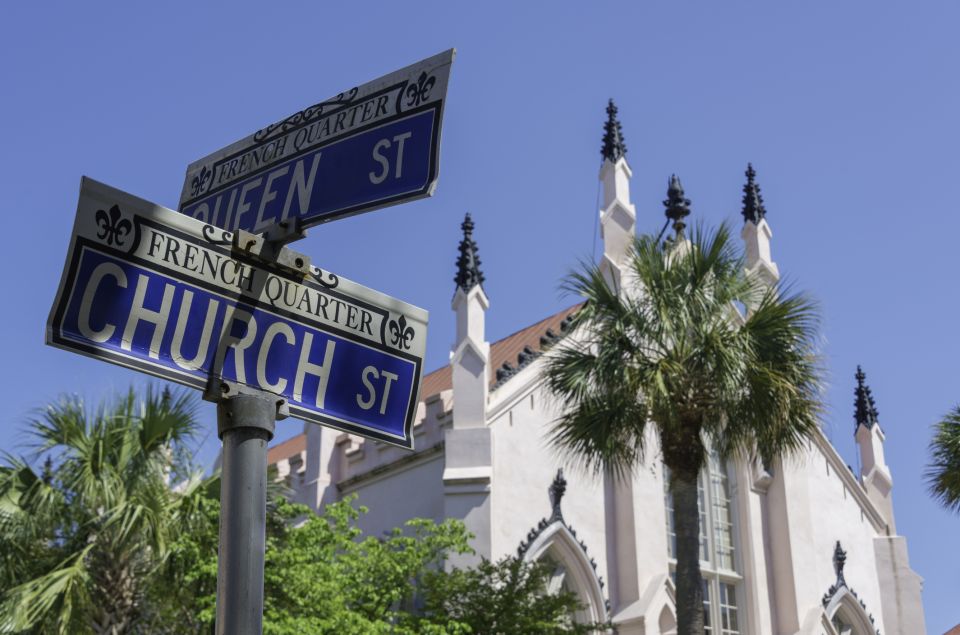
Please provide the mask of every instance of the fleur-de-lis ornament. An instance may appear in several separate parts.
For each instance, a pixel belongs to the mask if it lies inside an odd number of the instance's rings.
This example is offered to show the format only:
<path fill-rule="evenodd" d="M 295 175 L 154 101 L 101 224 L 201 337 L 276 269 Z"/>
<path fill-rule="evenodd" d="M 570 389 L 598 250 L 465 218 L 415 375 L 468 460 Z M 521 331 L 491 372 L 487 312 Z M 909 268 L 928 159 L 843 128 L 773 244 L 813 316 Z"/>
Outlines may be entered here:
<path fill-rule="evenodd" d="M 113 245 L 122 246 L 124 242 L 124 237 L 129 234 L 132 228 L 131 222 L 126 219 L 121 219 L 121 211 L 117 205 L 114 205 L 110 208 L 109 213 L 101 209 L 97 211 L 95 217 L 97 225 L 100 230 L 97 235 L 102 239 L 106 239 L 108 245 Z"/>
<path fill-rule="evenodd" d="M 208 180 L 213 173 L 207 169 L 207 166 L 203 166 L 199 174 L 192 179 L 191 184 L 191 196 L 196 196 L 202 192 Z"/>
<path fill-rule="evenodd" d="M 391 320 L 389 323 L 389 328 L 393 336 L 392 344 L 402 350 L 410 348 L 410 342 L 414 336 L 414 331 L 413 327 L 408 325 L 405 316 L 401 315 L 399 320 Z"/>
<path fill-rule="evenodd" d="M 406 89 L 407 103 L 407 107 L 415 107 L 428 98 L 431 90 L 436 82 L 436 78 L 432 76 L 428 77 L 426 73 L 422 71 L 415 85 L 411 85 Z"/>

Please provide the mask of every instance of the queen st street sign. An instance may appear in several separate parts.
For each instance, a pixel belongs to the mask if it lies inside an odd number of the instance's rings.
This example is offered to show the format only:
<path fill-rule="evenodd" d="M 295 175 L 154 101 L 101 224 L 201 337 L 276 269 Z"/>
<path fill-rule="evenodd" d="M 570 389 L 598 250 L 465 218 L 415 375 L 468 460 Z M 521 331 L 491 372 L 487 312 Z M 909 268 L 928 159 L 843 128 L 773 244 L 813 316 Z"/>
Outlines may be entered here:
<path fill-rule="evenodd" d="M 234 232 L 153 204 L 84 177 L 71 241 L 59 289 L 48 319 L 46 343 L 203 390 L 212 376 L 284 397 L 293 416 L 412 449 L 411 426 L 417 403 L 427 331 L 428 312 L 312 266 L 305 277 L 237 249 Z"/>
<path fill-rule="evenodd" d="M 178 209 L 186 215 L 228 231 L 242 229 L 256 234 L 293 220 L 305 227 L 431 195 L 438 176 L 441 123 L 450 69 L 455 53 L 451 49 L 300 111 L 188 166 Z"/>

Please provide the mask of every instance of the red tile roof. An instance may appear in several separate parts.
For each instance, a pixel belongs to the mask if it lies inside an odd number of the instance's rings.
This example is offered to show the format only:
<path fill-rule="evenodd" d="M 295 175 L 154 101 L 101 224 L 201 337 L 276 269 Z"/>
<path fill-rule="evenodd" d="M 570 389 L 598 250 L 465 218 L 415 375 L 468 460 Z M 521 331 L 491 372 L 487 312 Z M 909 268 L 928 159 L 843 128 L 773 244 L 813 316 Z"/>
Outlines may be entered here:
<path fill-rule="evenodd" d="M 288 459 L 290 457 L 298 454 L 306 449 L 306 435 L 302 433 L 268 449 L 267 465 L 272 465 L 282 460 Z"/>
<path fill-rule="evenodd" d="M 491 387 L 496 383 L 495 372 L 504 362 L 508 362 L 514 367 L 518 366 L 517 355 L 527 346 L 536 351 L 540 350 L 540 337 L 550 330 L 557 335 L 561 334 L 560 323 L 582 305 L 578 304 L 561 311 L 492 344 L 490 357 L 491 381 Z"/>
<path fill-rule="evenodd" d="M 540 350 L 540 337 L 550 330 L 556 334 L 560 334 L 560 323 L 580 306 L 578 303 L 495 342 L 491 345 L 490 362 L 491 377 L 489 378 L 491 388 L 496 384 L 496 369 L 500 368 L 504 362 L 509 362 L 514 368 L 518 366 L 517 355 L 527 346 L 536 351 Z M 424 376 L 422 381 L 420 396 L 421 401 L 442 391 L 452 388 L 452 369 L 447 365 Z"/>
<path fill-rule="evenodd" d="M 423 377 L 421 384 L 420 401 L 424 401 L 429 397 L 439 393 L 444 390 L 452 388 L 452 369 L 450 365 L 446 365 Z"/>

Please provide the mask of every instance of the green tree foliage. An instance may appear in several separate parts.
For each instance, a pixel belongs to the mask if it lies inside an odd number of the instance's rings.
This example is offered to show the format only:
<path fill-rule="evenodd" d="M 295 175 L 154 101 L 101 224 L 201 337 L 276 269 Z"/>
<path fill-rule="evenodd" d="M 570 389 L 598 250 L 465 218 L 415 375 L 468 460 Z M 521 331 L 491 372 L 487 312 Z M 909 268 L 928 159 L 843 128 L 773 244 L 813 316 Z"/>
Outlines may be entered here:
<path fill-rule="evenodd" d="M 438 524 L 425 520 L 409 520 L 404 530 L 394 529 L 382 538 L 363 536 L 355 521 L 364 509 L 356 510 L 349 500 L 327 506 L 323 516 L 317 517 L 306 507 L 282 502 L 277 506 L 267 547 L 266 562 L 264 632 L 268 635 L 292 635 L 296 633 L 417 633 L 419 620 L 402 609 L 413 608 L 417 580 L 428 568 L 441 566 L 447 553 L 467 551 L 467 534 L 461 522 L 448 521 Z M 459 624 L 450 624 L 448 629 L 435 632 L 465 633 Z"/>
<path fill-rule="evenodd" d="M 925 474 L 929 488 L 934 498 L 948 510 L 960 512 L 960 406 L 956 406 L 939 422 L 935 425 L 935 433 L 930 445 L 931 461 Z"/>
<path fill-rule="evenodd" d="M 609 624 L 577 623 L 573 618 L 582 607 L 574 593 L 565 589 L 550 593 L 545 592 L 555 569 L 547 562 L 527 563 L 515 557 L 508 557 L 496 562 L 491 562 L 485 559 L 475 568 L 455 569 L 449 573 L 435 572 L 427 578 L 423 593 L 424 613 L 428 616 L 447 616 L 449 620 L 469 625 L 471 633 L 483 634 L 492 633 L 504 635 L 528 635 L 534 633 L 542 635 L 581 634 L 607 632 Z"/>
<path fill-rule="evenodd" d="M 440 524 L 417 518 L 381 537 L 364 536 L 356 524 L 365 507 L 354 508 L 352 498 L 328 506 L 320 517 L 306 507 L 275 498 L 269 511 L 265 571 L 264 635 L 290 635 L 304 633 L 358 635 L 382 633 L 452 635 L 475 633 L 527 634 L 532 633 L 577 634 L 591 632 L 588 626 L 573 624 L 571 617 L 580 606 L 572 593 L 545 594 L 549 570 L 543 565 L 530 565 L 511 557 L 494 564 L 484 561 L 478 568 L 444 571 L 443 562 L 450 553 L 469 553 L 468 534 L 460 521 L 447 520 Z M 169 611 L 152 632 L 208 632 L 215 622 L 216 555 L 214 535 L 216 524 L 214 515 L 205 535 L 185 535 L 173 548 L 172 565 L 159 588 L 179 590 L 175 610 Z M 180 624 L 179 629 L 164 631 L 164 624 Z"/>
<path fill-rule="evenodd" d="M 189 395 L 149 392 L 140 399 L 133 392 L 89 411 L 76 397 L 61 399 L 28 423 L 34 444 L 30 459 L 6 457 L 0 475 L 0 633 L 127 634 L 175 635 L 212 633 L 215 617 L 220 478 L 201 479 L 192 472 L 188 443 L 197 428 L 194 420 L 195 402 Z M 330 505 L 320 517 L 305 506 L 287 502 L 275 480 L 268 492 L 264 634 L 327 633 L 342 635 L 397 634 L 458 635 L 470 633 L 590 633 L 590 626 L 574 624 L 571 617 L 580 607 L 572 593 L 546 594 L 549 569 L 509 558 L 472 569 L 445 571 L 447 555 L 471 552 L 463 522 L 414 519 L 380 537 L 364 536 L 357 523 L 364 510 L 349 499 Z"/>
<path fill-rule="evenodd" d="M 677 542 L 676 599 L 679 635 L 699 635 L 703 633 L 702 584 L 700 572 L 697 479 L 711 446 L 726 457 L 737 454 L 769 460 L 800 449 L 804 441 L 818 432 L 820 370 L 815 351 L 817 316 L 811 301 L 778 285 L 770 288 L 745 271 L 744 260 L 733 244 L 728 226 L 710 232 L 698 227 L 691 240 L 674 240 L 665 244 L 648 236 L 637 239 L 624 267 L 623 286 L 607 280 L 600 268 L 590 263 L 568 277 L 564 288 L 587 299 L 572 321 L 577 333 L 548 356 L 545 371 L 546 384 L 563 408 L 552 432 L 552 443 L 574 461 L 596 472 L 610 471 L 620 477 L 631 473 L 642 458 L 649 424 L 653 426 L 664 463 L 670 470 L 669 486 L 674 502 Z"/>
<path fill-rule="evenodd" d="M 207 484 L 191 472 L 188 443 L 195 431 L 195 400 L 187 394 L 158 393 L 150 388 L 142 399 L 132 392 L 89 411 L 78 397 L 67 397 L 43 410 L 29 422 L 28 431 L 34 445 L 29 459 L 7 456 L 0 470 L 0 584 L 0 632 L 67 633 L 132 633 L 141 621 L 150 578 L 165 564 L 173 540 L 192 525 L 197 514 L 203 510 Z"/>

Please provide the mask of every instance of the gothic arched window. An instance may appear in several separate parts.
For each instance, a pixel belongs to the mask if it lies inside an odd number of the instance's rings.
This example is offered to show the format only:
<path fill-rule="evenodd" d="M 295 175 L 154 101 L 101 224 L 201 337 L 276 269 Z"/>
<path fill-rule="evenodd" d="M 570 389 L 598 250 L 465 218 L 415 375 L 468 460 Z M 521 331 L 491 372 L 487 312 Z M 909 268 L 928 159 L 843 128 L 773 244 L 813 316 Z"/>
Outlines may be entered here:
<path fill-rule="evenodd" d="M 530 530 L 518 549 L 518 555 L 526 561 L 540 561 L 548 564 L 552 573 L 547 590 L 551 594 L 562 590 L 570 592 L 577 596 L 583 608 L 574 615 L 574 620 L 580 623 L 598 623 L 609 619 L 609 607 L 603 595 L 603 581 L 597 576 L 595 560 L 588 557 L 586 544 L 564 520 L 560 505 L 567 483 L 563 476 L 562 470 L 558 470 L 556 477 L 548 490 L 553 509 L 550 517 L 542 519 L 535 528 Z"/>
<path fill-rule="evenodd" d="M 606 619 L 606 606 L 602 593 L 601 581 L 597 577 L 592 564 L 571 531 L 561 520 L 548 526 L 533 542 L 524 556 L 526 560 L 545 562 L 551 567 L 552 575 L 548 582 L 547 591 L 553 594 L 562 590 L 575 594 L 583 607 L 574 617 L 576 621 L 582 623 L 601 622 Z"/>
<path fill-rule="evenodd" d="M 839 591 L 832 602 L 826 607 L 826 611 L 836 635 L 875 635 L 877 632 L 871 618 L 850 590 L 844 588 Z"/>

